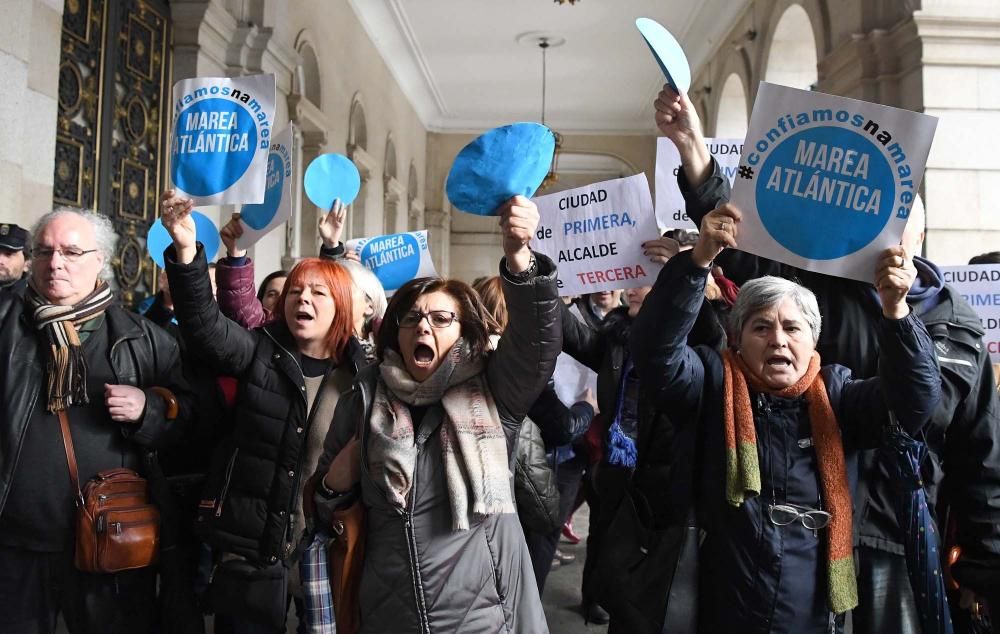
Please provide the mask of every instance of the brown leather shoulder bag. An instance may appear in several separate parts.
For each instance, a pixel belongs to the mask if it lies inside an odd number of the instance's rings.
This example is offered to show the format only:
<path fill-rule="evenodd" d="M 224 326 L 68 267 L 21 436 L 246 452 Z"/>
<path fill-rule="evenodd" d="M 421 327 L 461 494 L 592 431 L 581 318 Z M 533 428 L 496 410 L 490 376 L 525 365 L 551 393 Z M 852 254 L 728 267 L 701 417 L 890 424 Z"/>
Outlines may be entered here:
<path fill-rule="evenodd" d="M 99 573 L 111 573 L 147 567 L 157 562 L 159 553 L 160 529 L 160 516 L 157 507 L 150 503 L 148 482 L 134 471 L 126 468 L 117 468 L 102 471 L 88 481 L 81 491 L 78 468 L 66 411 L 58 411 L 58 416 L 77 507 L 75 564 L 80 571 Z"/>

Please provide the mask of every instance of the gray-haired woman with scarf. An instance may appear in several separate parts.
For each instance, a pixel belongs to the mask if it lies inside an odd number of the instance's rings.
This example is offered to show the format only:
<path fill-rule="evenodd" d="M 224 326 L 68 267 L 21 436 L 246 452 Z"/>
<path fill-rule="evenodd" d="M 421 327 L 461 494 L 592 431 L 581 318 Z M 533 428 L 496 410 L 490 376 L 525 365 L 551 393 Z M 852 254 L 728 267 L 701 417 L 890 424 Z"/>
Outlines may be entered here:
<path fill-rule="evenodd" d="M 491 319 L 475 292 L 463 282 L 424 278 L 408 282 L 392 297 L 378 336 L 378 364 L 359 374 L 353 390 L 341 397 L 319 466 L 316 498 L 318 522 L 329 524 L 332 512 L 361 500 L 367 511 L 365 556 L 360 593 L 361 632 L 548 632 L 520 523 L 515 515 L 510 473 L 516 440 L 523 417 L 548 380 L 562 344 L 554 263 L 543 255 L 532 253 L 527 245 L 539 221 L 536 207 L 525 198 L 515 197 L 498 209 L 505 256 L 499 264 L 510 321 L 494 353 L 487 344 Z"/>

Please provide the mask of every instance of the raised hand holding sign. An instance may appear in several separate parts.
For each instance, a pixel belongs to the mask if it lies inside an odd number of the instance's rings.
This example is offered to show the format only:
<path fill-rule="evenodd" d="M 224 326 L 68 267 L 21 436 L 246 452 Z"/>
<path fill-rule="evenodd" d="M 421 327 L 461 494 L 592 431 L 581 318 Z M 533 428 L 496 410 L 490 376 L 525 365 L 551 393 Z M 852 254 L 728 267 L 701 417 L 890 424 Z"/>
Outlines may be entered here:
<path fill-rule="evenodd" d="M 191 244 L 191 260 L 195 253 L 195 242 L 199 241 L 203 244 L 206 258 L 210 261 L 215 257 L 220 245 L 219 231 L 213 221 L 203 214 L 193 209 L 194 201 L 174 190 L 167 190 L 161 197 L 161 218 L 154 222 L 146 236 L 146 246 L 150 256 L 160 269 L 164 267 L 163 252 L 173 241 L 176 245 L 178 236 L 184 245 Z M 177 224 L 179 216 L 183 216 L 183 223 Z M 174 231 L 180 232 L 179 236 L 174 235 Z M 178 258 L 182 256 L 178 248 Z M 169 228 L 166 223 L 173 223 Z"/>
<path fill-rule="evenodd" d="M 333 204 L 328 213 L 319 220 L 319 232 L 324 245 L 329 248 L 336 247 L 340 242 L 344 226 L 344 222 L 346 217 L 346 208 L 339 199 L 335 199 Z"/>
<path fill-rule="evenodd" d="M 642 35 L 660 67 L 670 86 L 676 93 L 685 93 L 689 90 L 691 79 L 690 67 L 686 57 L 680 45 L 670 32 L 654 20 L 647 18 L 637 18 L 636 26 Z"/>
<path fill-rule="evenodd" d="M 530 264 L 530 250 L 528 246 L 539 223 L 539 212 L 534 202 L 522 196 L 515 196 L 501 206 L 498 212 L 500 219 L 499 224 L 502 231 L 504 252 L 507 259 L 507 269 L 513 273 L 519 273 L 529 268 Z"/>
<path fill-rule="evenodd" d="M 742 213 L 733 204 L 725 204 L 706 215 L 702 220 L 698 242 L 693 249 L 692 260 L 698 266 L 708 268 L 719 254 L 726 248 L 737 248 L 736 240 L 739 224 L 742 220 Z"/>
<path fill-rule="evenodd" d="M 882 306 L 883 316 L 892 319 L 900 319 L 909 314 L 909 307 L 906 301 L 906 297 L 916 278 L 917 272 L 912 258 L 906 251 L 904 247 L 898 245 L 889 248 L 884 251 L 876 266 L 875 279 L 874 284 L 879 294 Z"/>

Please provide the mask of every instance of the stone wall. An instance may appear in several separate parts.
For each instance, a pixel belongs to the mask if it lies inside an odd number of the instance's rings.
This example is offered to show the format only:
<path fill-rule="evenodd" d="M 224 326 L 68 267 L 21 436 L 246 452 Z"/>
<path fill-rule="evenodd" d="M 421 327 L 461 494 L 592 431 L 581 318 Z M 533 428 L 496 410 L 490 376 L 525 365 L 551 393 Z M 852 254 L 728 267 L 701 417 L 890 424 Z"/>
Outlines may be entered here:
<path fill-rule="evenodd" d="M 3 79 L 3 92 L 0 102 L 0 187 L 5 201 L 0 207 L 0 222 L 12 222 L 30 228 L 37 218 L 52 208 L 53 175 L 56 132 L 58 77 L 63 0 L 5 0 L 3 17 L 0 21 L 0 75 Z"/>

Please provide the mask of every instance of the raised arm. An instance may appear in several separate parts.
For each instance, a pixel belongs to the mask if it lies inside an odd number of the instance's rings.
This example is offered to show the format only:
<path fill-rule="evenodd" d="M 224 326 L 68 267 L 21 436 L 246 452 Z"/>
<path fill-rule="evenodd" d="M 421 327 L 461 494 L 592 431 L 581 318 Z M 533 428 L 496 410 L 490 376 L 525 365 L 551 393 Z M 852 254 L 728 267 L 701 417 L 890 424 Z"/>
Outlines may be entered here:
<path fill-rule="evenodd" d="M 595 415 L 595 407 L 591 402 L 579 401 L 568 407 L 557 397 L 553 384 L 549 381 L 529 410 L 528 415 L 538 426 L 547 449 L 569 444 L 583 436 Z"/>
<path fill-rule="evenodd" d="M 838 419 L 847 437 L 853 437 L 860 447 L 877 446 L 881 434 L 881 422 L 891 411 L 902 430 L 914 437 L 929 420 L 941 398 L 941 376 L 930 337 L 922 322 L 912 313 L 906 302 L 906 296 L 917 274 L 912 259 L 902 246 L 887 248 L 878 262 L 875 278 L 875 286 L 880 296 L 882 315 L 876 326 L 879 343 L 879 375 L 870 380 L 849 382 L 845 385 Z"/>
<path fill-rule="evenodd" d="M 562 345 L 562 335 L 559 311 L 562 303 L 558 295 L 555 264 L 544 255 L 531 252 L 527 245 L 538 223 L 538 211 L 532 201 L 517 195 L 500 208 L 500 217 L 505 255 L 500 264 L 500 273 L 509 320 L 495 352 L 491 354 L 487 366 L 487 380 L 502 418 L 520 422 L 551 376 Z M 515 434 L 508 434 L 508 444 L 517 439 Z"/>
<path fill-rule="evenodd" d="M 727 206 L 713 212 L 703 221 L 698 244 L 690 251 L 682 252 L 669 260 L 661 271 L 633 324 L 630 337 L 630 348 L 643 391 L 660 407 L 681 407 L 692 411 L 699 403 L 705 378 L 705 368 L 701 359 L 687 343 L 688 337 L 698 318 L 704 299 L 704 289 L 713 261 L 724 248 L 735 246 L 736 225 L 740 218 L 739 211 Z"/>
<path fill-rule="evenodd" d="M 252 362 L 257 342 L 256 335 L 224 316 L 213 297 L 204 250 L 195 239 L 195 226 L 190 214 L 193 207 L 192 201 L 178 197 L 170 189 L 162 198 L 162 222 L 175 243 L 165 251 L 164 259 L 174 302 L 175 313 L 182 333 L 190 349 L 195 350 L 225 375 L 240 376 Z"/>
<path fill-rule="evenodd" d="M 262 325 L 271 319 L 271 315 L 264 308 L 257 297 L 254 278 L 254 267 L 251 259 L 247 257 L 247 250 L 238 247 L 237 243 L 243 232 L 243 227 L 238 214 L 234 214 L 232 218 L 220 231 L 220 238 L 226 248 L 227 256 L 218 262 L 216 268 L 217 300 L 223 314 L 246 328 L 252 329 Z"/>
<path fill-rule="evenodd" d="M 605 351 L 604 338 L 600 333 L 584 323 L 572 313 L 570 307 L 560 302 L 559 315 L 562 332 L 562 350 L 580 363 L 596 372 L 600 369 L 601 360 Z"/>

